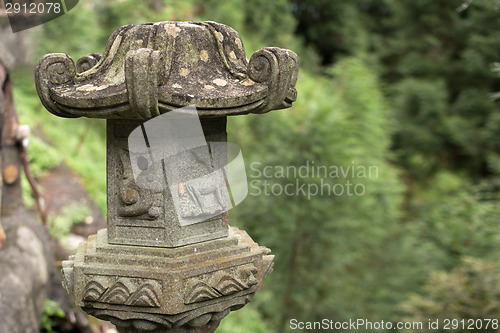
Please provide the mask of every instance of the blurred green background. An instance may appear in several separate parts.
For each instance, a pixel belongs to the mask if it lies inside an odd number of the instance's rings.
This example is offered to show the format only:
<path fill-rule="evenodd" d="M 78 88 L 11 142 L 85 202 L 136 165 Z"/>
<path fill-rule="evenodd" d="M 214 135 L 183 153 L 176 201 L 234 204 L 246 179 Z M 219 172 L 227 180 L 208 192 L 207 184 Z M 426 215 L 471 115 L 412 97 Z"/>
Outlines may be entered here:
<path fill-rule="evenodd" d="M 224 319 L 217 333 L 291 333 L 290 320 L 309 321 L 363 319 L 374 321 L 424 321 L 447 318 L 466 319 L 500 319 L 500 112 L 498 103 L 500 83 L 496 61 L 500 61 L 500 2 L 496 0 L 273 0 L 193 0 L 99 1 L 83 0 L 69 13 L 38 28 L 32 33 L 33 63 L 12 73 L 20 119 L 43 134 L 44 139 L 33 137 L 29 159 L 38 178 L 63 160 L 78 174 L 102 213 L 106 212 L 105 159 L 105 121 L 57 118 L 44 110 L 37 97 L 32 74 L 34 63 L 45 53 L 64 52 L 76 59 L 90 52 L 102 52 L 109 35 L 121 25 L 170 20 L 213 20 L 229 25 L 241 34 L 248 56 L 263 46 L 277 46 L 294 50 L 302 60 L 297 85 L 298 99 L 292 108 L 255 116 L 232 117 L 228 124 L 229 140 L 241 146 L 250 182 L 280 186 L 297 182 L 307 185 L 363 184 L 364 195 L 257 195 L 253 187 L 244 202 L 230 211 L 230 223 L 246 230 L 260 244 L 271 248 L 276 256 L 274 270 L 250 304 Z M 311 176 L 298 178 L 289 175 L 267 178 L 250 167 L 257 161 L 260 171 L 265 166 L 301 166 L 376 167 L 377 174 L 366 178 L 353 173 L 338 177 Z"/>

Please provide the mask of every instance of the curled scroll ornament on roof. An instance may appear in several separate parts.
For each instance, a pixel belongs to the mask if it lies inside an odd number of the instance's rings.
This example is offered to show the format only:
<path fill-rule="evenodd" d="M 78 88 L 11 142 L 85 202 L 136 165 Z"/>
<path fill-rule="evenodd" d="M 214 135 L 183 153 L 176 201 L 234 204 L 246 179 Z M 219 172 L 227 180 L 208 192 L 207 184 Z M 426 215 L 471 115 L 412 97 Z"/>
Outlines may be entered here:
<path fill-rule="evenodd" d="M 189 105 L 195 105 L 201 117 L 212 117 L 266 112 L 290 107 L 297 97 L 296 85 L 299 63 L 297 55 L 292 51 L 275 47 L 268 47 L 257 50 L 248 61 L 240 36 L 231 27 L 213 22 L 159 22 L 139 25 L 127 25 L 116 30 L 110 37 L 103 54 L 91 53 L 79 59 L 76 65 L 72 58 L 62 53 L 49 54 L 40 60 L 35 71 L 37 91 L 45 107 L 55 115 L 63 117 L 84 117 L 115 119 L 149 119 L 173 109 Z"/>

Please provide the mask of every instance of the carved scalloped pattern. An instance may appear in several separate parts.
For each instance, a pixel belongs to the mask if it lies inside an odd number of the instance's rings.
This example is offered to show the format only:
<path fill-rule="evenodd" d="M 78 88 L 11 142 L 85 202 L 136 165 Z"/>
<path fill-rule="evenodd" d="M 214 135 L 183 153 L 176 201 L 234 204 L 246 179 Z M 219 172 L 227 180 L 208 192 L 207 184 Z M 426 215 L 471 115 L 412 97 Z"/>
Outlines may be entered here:
<path fill-rule="evenodd" d="M 162 287 L 160 282 L 156 280 L 120 277 L 116 282 L 113 277 L 107 276 L 91 276 L 89 281 L 84 288 L 83 300 L 86 301 L 125 305 L 141 307 L 160 307 L 160 299 Z"/>
<path fill-rule="evenodd" d="M 187 283 L 187 286 L 184 298 L 184 304 L 190 304 L 205 301 L 233 294 L 250 288 L 258 283 L 256 276 L 257 270 L 254 265 L 245 265 L 229 271 L 219 271 L 212 274 L 190 278 Z"/>
<path fill-rule="evenodd" d="M 239 309 L 249 302 L 250 302 L 254 294 L 248 294 L 233 298 L 225 302 L 221 302 L 196 308 L 192 310 L 178 314 L 172 315 L 145 313 L 138 311 L 120 311 L 108 309 L 102 309 L 91 307 L 83 307 L 84 311 L 98 318 L 110 321 L 118 327 L 128 327 L 133 328 L 142 332 L 166 329 L 174 331 L 179 333 L 184 332 L 199 332 L 195 329 L 202 327 L 206 329 L 211 326 L 214 330 L 220 321 L 232 311 Z"/>

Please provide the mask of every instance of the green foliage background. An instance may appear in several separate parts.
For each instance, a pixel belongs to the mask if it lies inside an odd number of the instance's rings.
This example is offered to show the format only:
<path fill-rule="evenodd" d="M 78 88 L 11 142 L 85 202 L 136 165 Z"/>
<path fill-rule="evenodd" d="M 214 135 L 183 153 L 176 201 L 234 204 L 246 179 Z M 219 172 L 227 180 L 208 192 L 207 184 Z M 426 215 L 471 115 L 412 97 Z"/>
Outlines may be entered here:
<path fill-rule="evenodd" d="M 291 109 L 266 114 L 230 118 L 228 126 L 229 139 L 242 147 L 250 183 L 255 184 L 246 200 L 230 212 L 231 224 L 245 228 L 255 241 L 272 249 L 276 256 L 274 272 L 265 280 L 264 289 L 242 310 L 228 315 L 217 332 L 281 333 L 290 331 L 289 320 L 318 321 L 324 318 L 336 321 L 363 318 L 374 321 L 421 320 L 451 318 L 499 318 L 500 208 L 500 117 L 497 100 L 500 81 L 492 66 L 500 57 L 500 3 L 496 0 L 401 1 L 397 0 L 318 0 L 144 1 L 119 0 L 106 2 L 83 1 L 65 16 L 44 25 L 35 32 L 36 56 L 51 52 L 66 52 L 75 59 L 87 53 L 102 51 L 107 38 L 119 25 L 166 20 L 213 20 L 230 25 L 242 35 L 248 55 L 262 46 L 278 46 L 294 50 L 301 57 L 301 68 L 297 84 L 298 100 Z M 16 100 L 22 121 L 31 125 L 52 145 L 48 161 L 43 158 L 43 144 L 37 141 L 31 154 L 36 170 L 44 170 L 61 158 L 82 177 L 85 185 L 102 211 L 106 210 L 105 181 L 105 122 L 85 119 L 61 119 L 48 114 L 38 102 L 30 73 L 20 70 L 14 74 Z M 254 170 L 256 166 L 302 166 L 313 162 L 317 165 L 377 167 L 377 177 L 308 177 L 298 179 L 304 185 L 362 184 L 367 190 L 363 196 L 334 195 L 296 196 L 255 194 L 265 181 L 283 186 L 296 181 L 295 177 L 265 177 Z"/>

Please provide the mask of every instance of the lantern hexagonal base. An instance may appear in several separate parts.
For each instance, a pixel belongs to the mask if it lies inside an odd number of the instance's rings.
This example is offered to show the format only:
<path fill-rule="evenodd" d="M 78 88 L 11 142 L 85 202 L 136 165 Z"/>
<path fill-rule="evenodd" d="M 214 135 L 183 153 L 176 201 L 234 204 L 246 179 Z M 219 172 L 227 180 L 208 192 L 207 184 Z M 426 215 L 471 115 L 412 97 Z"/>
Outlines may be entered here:
<path fill-rule="evenodd" d="M 219 321 L 231 311 L 242 307 L 251 300 L 256 291 L 261 289 L 263 280 L 272 270 L 274 256 L 269 255 L 270 250 L 255 243 L 246 232 L 235 228 L 230 228 L 228 237 L 221 239 L 175 248 L 156 248 L 108 244 L 106 229 L 100 231 L 79 246 L 77 254 L 63 263 L 64 284 L 69 293 L 74 296 L 75 303 L 88 313 L 102 319 L 109 320 L 123 330 L 132 329 L 136 331 L 163 332 L 196 332 L 203 327 L 217 327 Z"/>

